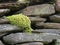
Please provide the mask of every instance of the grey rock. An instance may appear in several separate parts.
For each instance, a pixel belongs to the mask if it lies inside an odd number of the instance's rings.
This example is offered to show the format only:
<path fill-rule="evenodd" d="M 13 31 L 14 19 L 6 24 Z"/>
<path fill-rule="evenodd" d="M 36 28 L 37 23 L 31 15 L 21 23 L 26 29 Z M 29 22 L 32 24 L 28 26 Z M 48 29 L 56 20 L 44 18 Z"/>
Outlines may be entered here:
<path fill-rule="evenodd" d="M 48 16 L 55 13 L 55 10 L 53 5 L 49 4 L 42 4 L 40 5 L 36 5 L 27 7 L 21 12 L 24 14 L 28 16 L 40 16 L 45 17 L 43 16 Z"/>
<path fill-rule="evenodd" d="M 14 33 L 16 34 L 11 34 L 3 37 L 4 42 L 10 44 L 16 44 L 24 42 L 29 42 L 38 41 L 46 43 L 47 41 L 47 43 L 52 42 L 53 39 L 60 39 L 60 35 L 51 33 L 43 33 L 39 34 L 33 33 Z"/>
<path fill-rule="evenodd" d="M 0 3 L 0 9 L 8 9 L 6 8 L 13 10 L 11 11 L 18 10 L 20 8 L 24 7 L 26 5 L 19 2 L 8 2 L 6 3 Z"/>
<path fill-rule="evenodd" d="M 3 37 L 3 39 L 6 43 L 10 44 L 14 44 L 23 42 L 34 41 L 42 41 L 42 39 L 41 39 L 39 34 L 35 34 L 25 33 L 14 33 L 16 34 L 11 34 Z"/>
<path fill-rule="evenodd" d="M 36 23 L 36 27 L 43 27 L 45 29 L 60 29 L 60 23 Z"/>
<path fill-rule="evenodd" d="M 45 18 L 35 17 L 29 17 L 29 19 L 33 22 L 45 22 L 47 20 Z"/>
<path fill-rule="evenodd" d="M 10 9 L 0 9 L 0 16 L 1 16 L 10 12 Z"/>
<path fill-rule="evenodd" d="M 22 29 L 16 26 L 8 24 L 0 24 L 0 33 L 3 33 L 8 32 L 6 33 L 10 32 L 21 31 Z"/>
<path fill-rule="evenodd" d="M 55 3 L 55 5 L 56 11 L 60 12 L 60 0 L 56 0 Z"/>
<path fill-rule="evenodd" d="M 6 24 L 10 22 L 7 18 L 0 18 L 0 24 Z"/>
<path fill-rule="evenodd" d="M 51 33 L 60 34 L 60 29 L 36 29 L 32 31 L 35 33 Z"/>
<path fill-rule="evenodd" d="M 58 15 L 52 15 L 54 16 L 50 16 L 50 20 L 54 22 L 60 23 L 60 16 Z"/>
<path fill-rule="evenodd" d="M 43 43 L 41 42 L 32 42 L 28 43 L 18 44 L 15 45 L 43 45 Z"/>
<path fill-rule="evenodd" d="M 0 41 L 0 45 L 5 45 L 1 42 L 3 41 Z"/>

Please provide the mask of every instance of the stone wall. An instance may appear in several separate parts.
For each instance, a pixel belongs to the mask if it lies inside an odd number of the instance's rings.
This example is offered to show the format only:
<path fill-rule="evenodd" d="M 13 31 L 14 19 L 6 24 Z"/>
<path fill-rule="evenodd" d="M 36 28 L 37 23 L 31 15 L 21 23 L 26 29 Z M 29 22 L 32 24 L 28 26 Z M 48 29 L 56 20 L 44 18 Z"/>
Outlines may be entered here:
<path fill-rule="evenodd" d="M 60 45 L 60 0 L 0 0 L 0 45 Z M 4 18 L 5 16 L 9 16 L 14 14 L 18 14 L 21 13 L 27 16 L 28 16 L 31 21 L 31 26 L 33 29 L 32 33 L 22 33 L 21 31 L 22 29 L 14 25 L 12 25 L 10 24 L 8 19 Z"/>

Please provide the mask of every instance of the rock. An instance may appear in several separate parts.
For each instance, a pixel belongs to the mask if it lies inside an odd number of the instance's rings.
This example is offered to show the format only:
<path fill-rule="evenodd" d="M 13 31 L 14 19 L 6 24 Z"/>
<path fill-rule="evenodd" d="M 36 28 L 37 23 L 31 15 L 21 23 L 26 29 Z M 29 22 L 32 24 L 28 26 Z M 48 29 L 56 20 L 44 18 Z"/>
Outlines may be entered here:
<path fill-rule="evenodd" d="M 54 16 L 50 16 L 50 20 L 54 22 L 60 23 L 60 16 L 58 15 L 52 15 Z"/>
<path fill-rule="evenodd" d="M 60 29 L 60 23 L 36 23 L 36 27 L 41 27 L 49 29 Z"/>
<path fill-rule="evenodd" d="M 30 34 L 26 33 L 14 33 L 16 34 L 11 34 L 3 37 L 4 42 L 8 43 L 9 44 L 14 44 L 23 42 L 34 41 L 42 41 L 42 39 L 41 39 L 39 34 L 32 34 L 28 33 Z"/>
<path fill-rule="evenodd" d="M 41 42 L 32 42 L 30 43 L 29 43 L 17 44 L 15 45 L 43 45 L 43 43 Z"/>
<path fill-rule="evenodd" d="M 0 18 L 0 24 L 4 24 L 9 23 L 9 20 L 6 18 Z"/>
<path fill-rule="evenodd" d="M 60 12 L 60 0 L 56 0 L 56 4 L 55 5 L 56 11 Z"/>
<path fill-rule="evenodd" d="M 16 44 L 26 42 L 34 42 L 34 41 L 47 43 L 52 42 L 52 40 L 56 39 L 60 39 L 60 35 L 51 33 L 40 33 L 42 34 L 38 33 L 40 34 L 32 33 L 13 33 L 15 34 L 10 34 L 6 36 L 3 37 L 4 42 L 8 44 Z"/>
<path fill-rule="evenodd" d="M 0 45 L 5 45 L 1 42 L 0 40 Z"/>
<path fill-rule="evenodd" d="M 6 33 L 11 32 L 15 32 L 23 30 L 22 29 L 16 26 L 8 24 L 0 24 L 0 33 L 3 33 L 8 32 Z"/>
<path fill-rule="evenodd" d="M 30 4 L 32 5 L 35 4 L 39 4 L 44 2 L 44 0 L 30 0 Z"/>
<path fill-rule="evenodd" d="M 1 31 L 0 35 L 0 39 L 4 36 L 8 34 L 9 33 L 2 33 Z"/>
<path fill-rule="evenodd" d="M 0 9 L 0 16 L 1 16 L 10 12 L 10 9 Z"/>
<path fill-rule="evenodd" d="M 51 33 L 60 34 L 60 29 L 36 29 L 32 31 L 35 33 Z"/>
<path fill-rule="evenodd" d="M 25 4 L 22 4 L 18 2 L 9 2 L 5 3 L 0 3 L 0 9 L 6 9 L 6 8 L 10 9 L 14 11 L 14 10 L 18 10 L 20 8 L 24 7 Z"/>
<path fill-rule="evenodd" d="M 27 7 L 21 12 L 24 14 L 28 16 L 40 16 L 45 17 L 43 16 L 48 16 L 55 13 L 55 10 L 53 5 L 49 4 L 42 4 L 40 5 L 36 5 Z"/>
<path fill-rule="evenodd" d="M 45 18 L 35 17 L 29 17 L 29 19 L 33 22 L 45 22 L 47 20 Z"/>

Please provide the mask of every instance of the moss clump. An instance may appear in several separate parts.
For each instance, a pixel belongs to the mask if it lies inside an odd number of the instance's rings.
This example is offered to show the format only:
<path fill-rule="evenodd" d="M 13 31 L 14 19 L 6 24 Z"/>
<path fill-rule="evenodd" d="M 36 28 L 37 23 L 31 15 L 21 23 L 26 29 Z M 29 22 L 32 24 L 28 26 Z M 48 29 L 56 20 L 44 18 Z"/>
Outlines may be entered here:
<path fill-rule="evenodd" d="M 18 14 L 10 16 L 7 17 L 12 25 L 15 25 L 20 27 L 25 30 L 22 31 L 24 32 L 31 32 L 32 30 L 31 26 L 31 22 L 29 18 L 26 16 L 22 14 Z"/>

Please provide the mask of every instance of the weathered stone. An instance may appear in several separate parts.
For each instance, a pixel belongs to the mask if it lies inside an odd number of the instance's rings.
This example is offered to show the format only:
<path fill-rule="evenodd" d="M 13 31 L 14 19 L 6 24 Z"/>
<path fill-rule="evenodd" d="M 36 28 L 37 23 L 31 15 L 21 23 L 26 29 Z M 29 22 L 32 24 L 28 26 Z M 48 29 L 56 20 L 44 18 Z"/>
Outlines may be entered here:
<path fill-rule="evenodd" d="M 0 9 L 0 16 L 4 15 L 5 14 L 10 12 L 10 9 Z"/>
<path fill-rule="evenodd" d="M 60 0 L 56 0 L 56 4 L 55 5 L 56 11 L 60 12 Z"/>
<path fill-rule="evenodd" d="M 47 41 L 47 43 L 52 42 L 52 40 L 56 39 L 60 39 L 60 35 L 51 33 L 43 33 L 39 34 L 33 33 L 14 33 L 16 34 L 11 34 L 3 37 L 4 42 L 10 44 L 16 44 L 24 42 L 32 42 L 36 41 L 40 42 L 38 41 L 46 43 Z"/>
<path fill-rule="evenodd" d="M 11 32 L 21 31 L 22 29 L 16 26 L 8 24 L 0 24 L 0 33 L 3 33 L 8 32 L 6 33 Z"/>
<path fill-rule="evenodd" d="M 45 17 L 43 16 L 48 16 L 55 13 L 55 10 L 53 5 L 49 4 L 40 4 L 42 5 L 38 5 L 30 6 L 24 9 L 22 13 L 28 16 L 33 16 L 31 15 L 36 16 L 40 16 Z"/>
<path fill-rule="evenodd" d="M 18 10 L 20 8 L 24 7 L 25 4 L 21 4 L 20 2 L 9 2 L 5 3 L 0 3 L 0 9 L 6 9 L 7 8 L 13 10 Z"/>
<path fill-rule="evenodd" d="M 60 29 L 36 29 L 32 31 L 35 33 L 51 33 L 60 34 Z"/>
<path fill-rule="evenodd" d="M 60 23 L 36 23 L 36 27 L 41 27 L 49 29 L 60 29 Z"/>
<path fill-rule="evenodd" d="M 5 45 L 1 42 L 0 40 L 0 45 Z"/>
<path fill-rule="evenodd" d="M 50 16 L 50 20 L 54 22 L 60 23 L 60 16 L 58 15 L 52 15 L 54 16 Z"/>
<path fill-rule="evenodd" d="M 44 0 L 30 0 L 30 4 L 33 4 L 31 5 L 35 4 L 39 4 L 44 2 Z"/>
<path fill-rule="evenodd" d="M 32 22 L 45 22 L 47 20 L 45 18 L 35 17 L 29 17 Z"/>
<path fill-rule="evenodd" d="M 0 18 L 0 24 L 4 24 L 9 23 L 9 20 L 6 18 Z"/>
<path fill-rule="evenodd" d="M 43 43 L 41 42 L 32 42 L 28 43 L 18 44 L 15 45 L 43 45 Z"/>
<path fill-rule="evenodd" d="M 14 44 L 23 42 L 34 41 L 42 41 L 42 39 L 41 39 L 39 34 L 35 34 L 25 33 L 14 33 L 16 34 L 11 34 L 4 37 L 3 38 L 4 41 L 9 44 Z"/>

